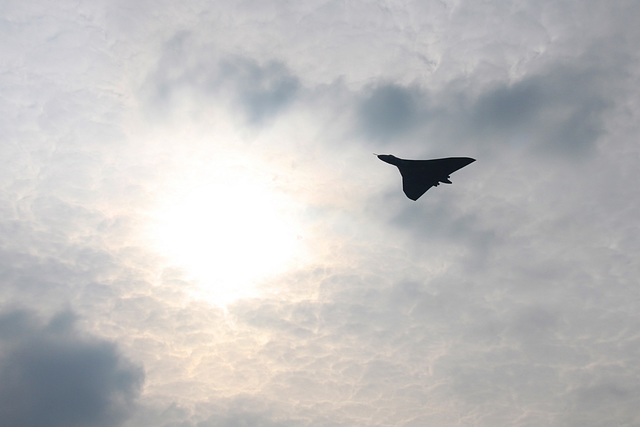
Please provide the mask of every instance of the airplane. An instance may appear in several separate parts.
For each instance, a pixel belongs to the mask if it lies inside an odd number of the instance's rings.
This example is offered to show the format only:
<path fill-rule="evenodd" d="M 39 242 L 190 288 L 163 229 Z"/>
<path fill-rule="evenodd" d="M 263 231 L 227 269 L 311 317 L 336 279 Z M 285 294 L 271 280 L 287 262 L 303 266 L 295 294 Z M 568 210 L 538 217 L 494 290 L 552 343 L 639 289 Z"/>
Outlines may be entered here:
<path fill-rule="evenodd" d="M 437 186 L 441 183 L 451 184 L 449 175 L 475 161 L 475 159 L 466 157 L 454 157 L 426 160 L 409 160 L 398 158 L 392 155 L 379 155 L 374 153 L 379 159 L 385 162 L 397 166 L 402 176 L 403 184 L 403 191 L 408 198 L 415 201 L 419 198 L 429 189 L 433 186 Z"/>

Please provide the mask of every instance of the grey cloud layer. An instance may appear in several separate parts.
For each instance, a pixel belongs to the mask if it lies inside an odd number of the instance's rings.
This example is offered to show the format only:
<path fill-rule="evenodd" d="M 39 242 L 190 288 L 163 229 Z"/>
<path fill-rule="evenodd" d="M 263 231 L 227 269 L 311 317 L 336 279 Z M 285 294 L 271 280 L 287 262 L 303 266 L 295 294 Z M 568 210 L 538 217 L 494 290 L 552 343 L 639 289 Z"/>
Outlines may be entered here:
<path fill-rule="evenodd" d="M 70 313 L 63 313 L 51 319 L 48 324 L 41 324 L 34 315 L 26 311 L 3 312 L 0 319 L 0 419 L 5 426 L 111 426 L 120 425 L 129 415 L 140 392 L 144 377 L 142 371 L 120 355 L 115 345 L 106 341 L 86 338 L 76 332 L 73 326 L 74 320 Z"/>
<path fill-rule="evenodd" d="M 220 98 L 226 98 L 244 114 L 249 123 L 259 125 L 288 106 L 295 97 L 299 85 L 298 81 L 282 64 L 273 61 L 260 66 L 256 61 L 236 56 L 222 56 L 214 52 L 215 46 L 198 47 L 187 32 L 177 35 L 167 42 L 163 48 L 163 54 L 150 81 L 152 94 L 151 102 L 160 101 L 167 109 L 183 91 L 187 91 L 189 95 L 205 103 L 220 102 Z M 194 55 L 193 49 L 200 50 Z"/>
<path fill-rule="evenodd" d="M 488 154 L 504 145 L 527 147 L 533 152 L 571 157 L 588 155 L 603 132 L 603 117 L 613 102 L 612 95 L 617 94 L 625 74 L 597 55 L 585 54 L 571 65 L 556 63 L 530 75 L 524 75 L 510 81 L 490 81 L 483 86 L 462 90 L 453 83 L 435 92 L 418 85 L 380 84 L 354 92 L 344 86 L 340 87 L 351 99 L 344 116 L 355 115 L 358 121 L 354 126 L 368 139 L 383 145 L 418 139 L 429 140 L 427 148 L 443 153 L 447 146 L 470 148 Z M 318 90 L 304 90 L 301 81 L 284 64 L 273 61 L 260 65 L 252 59 L 213 54 L 215 46 L 199 46 L 189 34 L 180 34 L 165 44 L 163 55 L 149 81 L 152 95 L 151 102 L 158 102 L 167 108 L 186 92 L 191 99 L 205 104 L 215 104 L 226 98 L 254 126 L 281 115 L 286 120 L 286 108 L 297 100 L 300 106 L 308 104 L 331 109 L 335 106 L 318 104 L 318 99 L 326 98 Z M 336 90 L 334 85 L 324 90 Z"/>
<path fill-rule="evenodd" d="M 433 143 L 459 145 L 477 150 L 488 143 L 491 147 L 487 154 L 506 145 L 528 146 L 532 151 L 543 152 L 571 157 L 585 155 L 591 151 L 598 137 L 602 135 L 604 114 L 613 101 L 609 93 L 618 74 L 615 70 L 597 72 L 587 64 L 583 70 L 559 65 L 545 73 L 527 76 L 510 83 L 499 82 L 488 85 L 477 95 L 469 95 L 454 87 L 432 94 L 418 87 L 407 87 L 394 84 L 386 84 L 371 89 L 369 94 L 361 103 L 359 114 L 363 130 L 369 138 L 392 144 L 405 134 L 412 131 L 412 138 L 421 137 Z"/>
<path fill-rule="evenodd" d="M 7 310 L 0 318 L 0 399 L 4 424 L 33 425 L 45 418 L 60 425 L 195 426 L 234 425 L 570 425 L 636 425 L 640 381 L 637 292 L 639 266 L 637 108 L 637 9 L 629 3 L 534 2 L 481 4 L 468 2 L 358 4 L 341 2 L 253 3 L 108 3 L 102 11 L 84 4 L 30 12 L 24 1 L 0 25 L 10 36 L 0 42 L 8 64 L 1 75 L 4 104 L 0 118 L 3 166 L 0 172 L 0 295 Z M 137 244 L 132 236 L 144 226 L 144 212 L 166 170 L 164 157 L 193 142 L 187 138 L 164 141 L 139 131 L 150 127 L 161 133 L 197 125 L 214 133 L 220 123 L 216 108 L 235 118 L 255 149 L 267 134 L 272 157 L 286 152 L 294 165 L 282 172 L 291 182 L 309 176 L 330 195 L 347 193 L 348 204 L 327 196 L 304 212 L 324 235 L 333 237 L 327 258 L 276 278 L 279 295 L 241 301 L 222 310 L 188 298 L 194 283 Z M 470 155 L 479 161 L 414 205 L 400 193 L 400 176 L 369 154 L 381 150 L 401 156 Z M 44 323 L 20 306 L 46 315 L 67 306 L 77 312 L 92 335 L 81 334 L 66 314 Z M 142 395 L 143 372 L 120 353 L 120 347 L 147 371 Z M 197 143 L 225 144 L 222 138 Z"/>

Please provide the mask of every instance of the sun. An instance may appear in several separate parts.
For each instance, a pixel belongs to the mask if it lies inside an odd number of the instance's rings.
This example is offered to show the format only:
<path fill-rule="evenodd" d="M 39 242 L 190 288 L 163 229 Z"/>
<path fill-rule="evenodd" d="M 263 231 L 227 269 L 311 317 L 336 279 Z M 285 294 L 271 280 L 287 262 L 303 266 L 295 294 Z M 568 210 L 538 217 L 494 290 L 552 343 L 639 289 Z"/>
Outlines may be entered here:
<path fill-rule="evenodd" d="M 158 251 L 172 264 L 182 269 L 197 285 L 199 296 L 221 306 L 225 306 L 239 299 L 257 296 L 260 282 L 276 274 L 283 272 L 299 252 L 299 236 L 291 199 L 272 185 L 269 176 L 248 165 L 226 165 L 216 164 L 212 171 L 192 173 L 190 178 L 177 180 L 171 191 L 166 194 L 154 213 L 153 241 Z"/>

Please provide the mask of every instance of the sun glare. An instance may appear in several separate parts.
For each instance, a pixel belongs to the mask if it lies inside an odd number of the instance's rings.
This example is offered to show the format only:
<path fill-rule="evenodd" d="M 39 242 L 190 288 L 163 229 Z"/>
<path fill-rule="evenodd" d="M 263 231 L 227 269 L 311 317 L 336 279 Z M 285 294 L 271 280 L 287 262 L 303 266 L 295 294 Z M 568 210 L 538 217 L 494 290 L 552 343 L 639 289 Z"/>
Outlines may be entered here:
<path fill-rule="evenodd" d="M 224 306 L 238 299 L 257 296 L 260 281 L 284 270 L 296 254 L 298 237 L 290 201 L 283 195 L 269 185 L 269 180 L 253 172 L 248 174 L 246 166 L 243 171 L 223 170 L 218 169 L 216 173 L 181 183 L 172 191 L 172 195 L 166 198 L 155 214 L 154 239 L 159 250 L 170 262 L 183 269 L 198 285 L 198 295 L 216 304 Z"/>

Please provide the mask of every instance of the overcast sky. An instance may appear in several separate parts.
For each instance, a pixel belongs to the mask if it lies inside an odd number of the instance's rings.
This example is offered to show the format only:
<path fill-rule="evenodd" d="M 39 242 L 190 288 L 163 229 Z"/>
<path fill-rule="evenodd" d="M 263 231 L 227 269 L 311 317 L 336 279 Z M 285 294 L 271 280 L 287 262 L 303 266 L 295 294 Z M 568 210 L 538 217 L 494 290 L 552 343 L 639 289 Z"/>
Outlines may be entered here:
<path fill-rule="evenodd" d="M 640 144 L 639 2 L 635 1 L 320 1 L 3 1 L 0 6 L 0 423 L 4 426 L 207 427 L 224 426 L 640 426 Z M 478 160 L 452 175 L 453 184 L 434 187 L 415 203 L 404 196 L 398 169 L 375 158 L 372 152 L 405 158 L 470 157 Z"/>

